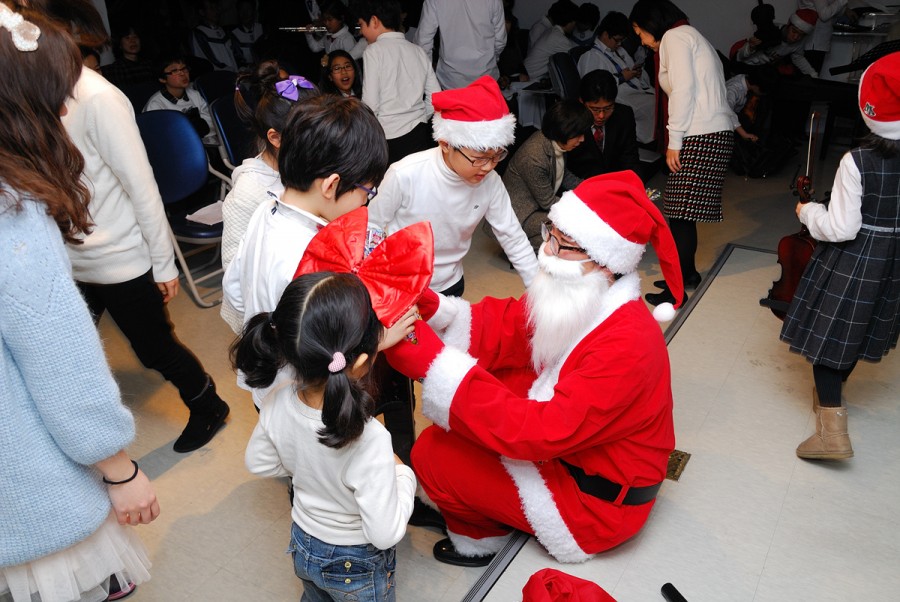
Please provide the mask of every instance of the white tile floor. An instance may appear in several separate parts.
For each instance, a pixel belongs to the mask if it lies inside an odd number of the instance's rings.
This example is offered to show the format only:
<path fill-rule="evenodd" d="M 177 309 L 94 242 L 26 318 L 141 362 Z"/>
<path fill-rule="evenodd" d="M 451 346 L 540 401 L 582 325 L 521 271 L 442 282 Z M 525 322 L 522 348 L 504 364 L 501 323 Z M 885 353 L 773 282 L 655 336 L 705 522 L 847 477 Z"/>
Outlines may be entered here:
<path fill-rule="evenodd" d="M 582 565 L 557 565 L 535 541 L 528 541 L 486 596 L 493 601 L 517 600 L 528 575 L 549 565 L 599 583 L 621 602 L 662 600 L 658 588 L 670 580 L 691 601 L 900 600 L 900 520 L 896 516 L 900 462 L 897 358 L 890 356 L 879 365 L 860 365 L 846 388 L 856 458 L 829 466 L 797 460 L 792 450 L 812 428 L 810 369 L 778 340 L 779 321 L 757 303 L 779 273 L 774 255 L 737 247 L 733 251 L 671 340 L 677 448 L 693 454 L 679 482 L 667 481 L 648 524 L 637 538 Z M 228 425 L 207 447 L 185 456 L 170 450 L 188 415 L 172 386 L 141 368 L 114 325 L 105 318 L 101 326 L 113 367 L 138 422 L 138 437 L 130 450 L 155 483 L 163 511 L 157 522 L 138 528 L 154 559 L 153 576 L 132 598 L 136 602 L 298 600 L 302 591 L 285 550 L 290 521 L 285 482 L 252 478 L 243 467 L 243 448 L 257 417 L 248 395 L 236 387 L 226 356 L 232 334 L 214 309 L 197 309 L 184 293 L 170 305 L 179 338 L 198 355 L 233 409 Z M 798 228 L 787 183 L 793 173 L 793 163 L 782 177 L 749 181 L 731 175 L 726 186 L 725 223 L 701 226 L 698 266 L 706 276 L 729 242 L 773 251 L 780 237 Z M 461 601 L 485 571 L 441 565 L 431 558 L 431 547 L 441 534 L 412 526 L 399 546 L 398 600 Z M 466 262 L 467 298 L 521 293 L 521 284 L 493 244 L 479 234 Z M 837 149 L 820 168 L 819 189 L 828 189 L 840 153 Z M 659 273 L 650 251 L 641 266 L 647 293 Z M 651 183 L 661 188 L 661 176 Z"/>

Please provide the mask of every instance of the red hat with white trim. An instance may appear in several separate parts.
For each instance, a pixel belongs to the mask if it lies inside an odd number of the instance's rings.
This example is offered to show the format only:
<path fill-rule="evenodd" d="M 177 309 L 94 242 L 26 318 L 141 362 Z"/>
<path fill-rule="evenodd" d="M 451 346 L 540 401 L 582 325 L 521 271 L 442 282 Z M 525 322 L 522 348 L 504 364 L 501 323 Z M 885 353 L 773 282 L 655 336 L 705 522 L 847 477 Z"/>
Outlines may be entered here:
<path fill-rule="evenodd" d="M 859 90 L 859 107 L 864 121 L 872 132 L 880 137 L 892 140 L 900 140 L 900 52 L 895 52 L 879 59 L 868 67 L 861 78 Z"/>
<path fill-rule="evenodd" d="M 435 111 L 433 119 L 433 138 L 437 141 L 444 141 L 454 147 L 462 147 L 482 151 L 509 146 L 514 142 L 515 116 L 511 113 L 496 81 L 486 74 L 464 88 L 452 89 L 432 94 L 432 101 Z"/>
<path fill-rule="evenodd" d="M 816 11 L 811 9 L 799 9 L 789 17 L 789 22 L 799 30 L 807 34 L 811 33 L 814 29 L 818 18 Z"/>
<path fill-rule="evenodd" d="M 558 229 L 577 242 L 595 262 L 617 274 L 627 274 L 636 271 L 647 244 L 652 244 L 668 287 L 677 301 L 675 305 L 663 302 L 652 312 L 657 321 L 668 321 L 674 317 L 674 309 L 682 303 L 684 291 L 678 253 L 670 231 L 661 212 L 648 197 L 642 181 L 632 170 L 599 175 L 586 180 L 573 190 L 565 193 L 550 209 L 549 218 Z"/>

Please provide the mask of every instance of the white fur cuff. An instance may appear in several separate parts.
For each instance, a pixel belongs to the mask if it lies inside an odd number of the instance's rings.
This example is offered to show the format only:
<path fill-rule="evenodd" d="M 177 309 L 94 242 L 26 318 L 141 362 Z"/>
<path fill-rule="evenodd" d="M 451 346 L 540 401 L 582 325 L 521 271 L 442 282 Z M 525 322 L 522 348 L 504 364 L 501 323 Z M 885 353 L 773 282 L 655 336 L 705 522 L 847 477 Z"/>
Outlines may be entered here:
<path fill-rule="evenodd" d="M 449 417 L 450 407 L 461 382 L 472 368 L 476 365 L 476 360 L 463 351 L 447 346 L 435 359 L 430 366 L 423 382 L 422 405 L 423 414 L 433 422 L 444 429 L 449 431 Z"/>
<path fill-rule="evenodd" d="M 509 539 L 509 535 L 494 536 L 476 539 L 454 533 L 448 530 L 448 535 L 457 552 L 464 556 L 484 556 L 496 553 L 500 551 Z"/>

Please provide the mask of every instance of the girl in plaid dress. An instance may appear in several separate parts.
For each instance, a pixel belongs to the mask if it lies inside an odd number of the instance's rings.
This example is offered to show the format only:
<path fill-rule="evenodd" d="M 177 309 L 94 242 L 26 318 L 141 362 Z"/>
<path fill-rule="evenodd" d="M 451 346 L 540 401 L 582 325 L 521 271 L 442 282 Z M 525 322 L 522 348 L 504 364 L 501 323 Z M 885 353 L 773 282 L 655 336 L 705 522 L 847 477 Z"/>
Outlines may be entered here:
<path fill-rule="evenodd" d="M 804 355 L 813 365 L 816 432 L 798 446 L 796 453 L 800 458 L 834 460 L 853 457 L 853 451 L 847 429 L 847 410 L 842 404 L 841 387 L 860 358 L 876 362 L 896 346 L 900 331 L 900 155 L 900 52 L 874 62 L 864 74 L 860 84 L 859 103 L 863 118 L 872 132 L 862 146 L 844 155 L 836 176 L 829 204 L 797 204 L 797 215 L 819 242 L 813 253 L 784 322 L 780 338 L 789 343 L 791 350 Z"/>

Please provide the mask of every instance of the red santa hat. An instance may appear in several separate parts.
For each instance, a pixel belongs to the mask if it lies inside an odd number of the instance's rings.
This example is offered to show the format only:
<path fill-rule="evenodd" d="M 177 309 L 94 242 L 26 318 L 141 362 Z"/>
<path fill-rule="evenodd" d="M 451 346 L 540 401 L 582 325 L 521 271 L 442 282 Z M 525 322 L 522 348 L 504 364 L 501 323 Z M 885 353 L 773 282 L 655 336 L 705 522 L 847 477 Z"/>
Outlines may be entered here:
<path fill-rule="evenodd" d="M 789 17 L 789 22 L 799 30 L 807 34 L 811 33 L 814 29 L 818 18 L 816 11 L 811 9 L 799 9 Z"/>
<path fill-rule="evenodd" d="M 864 121 L 872 132 L 880 137 L 892 140 L 900 140 L 900 52 L 894 52 L 877 60 L 866 69 L 860 81 L 859 94 L 859 107 Z"/>
<path fill-rule="evenodd" d="M 657 306 L 652 315 L 659 321 L 668 321 L 674 317 L 674 308 L 680 306 L 684 292 L 678 255 L 673 238 L 662 214 L 648 197 L 642 182 L 633 171 L 622 171 L 597 176 L 584 181 L 572 191 L 566 192 L 550 210 L 549 218 L 559 230 L 576 241 L 594 261 L 617 274 L 627 274 L 636 271 L 647 243 L 651 243 L 655 249 L 666 283 L 677 301 L 675 305 L 664 303 Z"/>
<path fill-rule="evenodd" d="M 495 80 L 486 74 L 466 87 L 439 92 L 432 94 L 432 101 L 435 111 L 433 119 L 433 137 L 437 142 L 442 140 L 455 147 L 462 147 L 482 151 L 509 146 L 514 142 L 515 116 L 510 113 L 505 100 Z"/>

